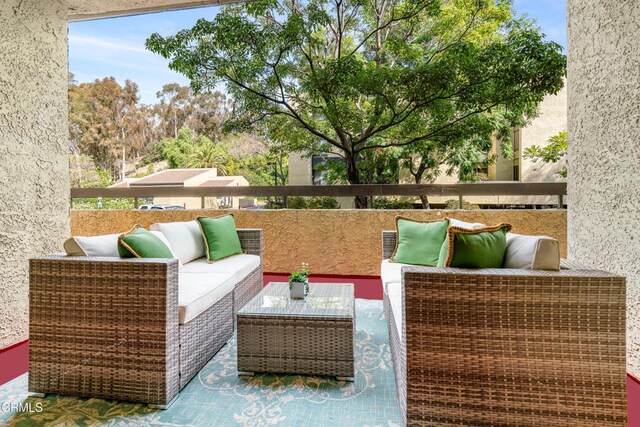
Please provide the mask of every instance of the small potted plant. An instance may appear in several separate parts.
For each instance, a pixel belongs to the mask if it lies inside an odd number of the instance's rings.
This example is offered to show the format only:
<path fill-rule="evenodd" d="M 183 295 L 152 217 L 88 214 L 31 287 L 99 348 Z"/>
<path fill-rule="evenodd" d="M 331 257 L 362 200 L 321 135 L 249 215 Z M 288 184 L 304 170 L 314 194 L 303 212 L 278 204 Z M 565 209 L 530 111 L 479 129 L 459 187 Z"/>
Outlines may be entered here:
<path fill-rule="evenodd" d="M 302 262 L 300 269 L 291 273 L 289 279 L 290 297 L 293 299 L 305 299 L 309 292 L 309 284 L 308 277 L 310 273 L 309 263 Z"/>

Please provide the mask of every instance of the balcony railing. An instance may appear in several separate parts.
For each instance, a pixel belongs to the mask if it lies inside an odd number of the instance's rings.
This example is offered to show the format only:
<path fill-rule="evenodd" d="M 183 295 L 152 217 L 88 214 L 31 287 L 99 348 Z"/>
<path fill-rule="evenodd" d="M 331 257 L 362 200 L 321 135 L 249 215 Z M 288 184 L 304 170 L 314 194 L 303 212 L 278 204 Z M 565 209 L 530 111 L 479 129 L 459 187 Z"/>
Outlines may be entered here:
<path fill-rule="evenodd" d="M 563 198 L 567 193 L 567 184 L 560 182 L 534 182 L 530 183 L 514 182 L 494 182 L 450 184 L 396 184 L 374 185 L 338 185 L 326 186 L 304 185 L 268 186 L 208 187 L 158 186 L 145 186 L 105 188 L 71 188 L 71 199 L 86 198 L 132 198 L 136 199 L 152 197 L 198 197 L 202 198 L 217 197 L 279 197 L 283 198 L 301 196 L 356 197 L 403 196 L 418 197 L 422 195 L 432 196 L 457 197 L 461 208 L 464 196 L 557 196 L 557 208 L 564 208 Z"/>

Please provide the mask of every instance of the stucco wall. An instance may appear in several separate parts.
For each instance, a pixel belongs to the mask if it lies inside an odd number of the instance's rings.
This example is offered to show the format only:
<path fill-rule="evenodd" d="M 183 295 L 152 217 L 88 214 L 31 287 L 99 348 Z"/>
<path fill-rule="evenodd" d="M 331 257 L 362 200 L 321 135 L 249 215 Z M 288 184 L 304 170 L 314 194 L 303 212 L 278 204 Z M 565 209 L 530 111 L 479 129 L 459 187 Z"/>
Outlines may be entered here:
<path fill-rule="evenodd" d="M 69 229 L 69 199 L 67 117 L 67 13 L 57 1 L 25 0 L 3 0 L 0 5 L 0 114 L 0 349 L 27 339 L 28 317 L 28 257 L 57 250 Z"/>
<path fill-rule="evenodd" d="M 640 377 L 640 173 L 638 169 L 640 162 L 640 56 L 638 52 L 640 36 L 640 2 L 633 0 L 568 0 L 569 45 L 568 68 L 569 135 L 569 249 L 570 258 L 627 276 L 627 322 L 628 372 Z"/>
<path fill-rule="evenodd" d="M 320 274 L 379 276 L 379 264 L 381 260 L 381 231 L 395 229 L 395 217 L 400 215 L 421 220 L 437 220 L 449 216 L 468 221 L 490 224 L 501 222 L 512 223 L 514 232 L 526 234 L 539 234 L 552 236 L 560 240 L 563 256 L 566 251 L 566 210 L 438 211 L 324 210 L 307 210 L 243 211 L 232 211 L 239 228 L 263 228 L 264 258 L 265 272 L 289 272 L 303 261 L 310 263 L 313 271 Z M 72 231 L 74 235 L 92 235 L 122 232 L 137 224 L 147 227 L 154 222 L 164 222 L 192 220 L 199 216 L 219 216 L 226 211 L 124 211 L 94 210 L 90 211 L 72 211 Z"/>

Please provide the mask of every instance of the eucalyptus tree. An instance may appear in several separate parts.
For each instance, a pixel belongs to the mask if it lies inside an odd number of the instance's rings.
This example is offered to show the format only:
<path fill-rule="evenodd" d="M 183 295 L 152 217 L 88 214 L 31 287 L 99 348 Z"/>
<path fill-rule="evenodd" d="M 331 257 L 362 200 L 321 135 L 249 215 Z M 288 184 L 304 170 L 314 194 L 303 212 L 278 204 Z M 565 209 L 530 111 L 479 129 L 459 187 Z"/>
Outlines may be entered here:
<path fill-rule="evenodd" d="M 167 37 L 154 34 L 147 39 L 148 49 L 170 59 L 170 68 L 187 76 L 196 91 L 211 91 L 223 84 L 234 102 L 232 123 L 238 128 L 247 128 L 262 120 L 275 116 L 284 118 L 304 133 L 305 138 L 296 138 L 290 149 L 309 153 L 334 153 L 343 159 L 344 179 L 351 184 L 366 183 L 370 175 L 371 159 L 402 148 L 406 157 L 420 154 L 428 146 L 487 141 L 493 131 L 503 132 L 509 125 L 524 121 L 545 95 L 560 91 L 567 63 L 559 45 L 546 39 L 536 27 L 513 14 L 509 0 L 258 0 L 239 5 L 226 6 L 211 20 L 200 19 L 194 26 Z M 356 199 L 357 208 L 366 206 L 364 199 Z"/>

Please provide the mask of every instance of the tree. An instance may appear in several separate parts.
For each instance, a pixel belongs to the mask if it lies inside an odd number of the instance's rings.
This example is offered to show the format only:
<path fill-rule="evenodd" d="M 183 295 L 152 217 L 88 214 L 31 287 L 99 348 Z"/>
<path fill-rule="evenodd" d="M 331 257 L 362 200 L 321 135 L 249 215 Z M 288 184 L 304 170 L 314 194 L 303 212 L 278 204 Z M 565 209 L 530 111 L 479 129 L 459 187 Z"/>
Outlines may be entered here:
<path fill-rule="evenodd" d="M 113 177 L 124 179 L 126 160 L 138 157 L 145 144 L 151 140 L 153 131 L 153 121 L 149 119 L 148 107 L 138 105 L 138 85 L 128 79 L 122 87 L 112 76 L 91 83 L 73 84 L 69 87 L 69 120 L 71 153 L 90 155 L 100 169 L 110 171 Z"/>
<path fill-rule="evenodd" d="M 147 48 L 170 59 L 170 68 L 186 75 L 195 91 L 210 90 L 223 82 L 234 99 L 233 122 L 238 128 L 246 128 L 266 118 L 281 116 L 306 134 L 293 148 L 308 153 L 334 153 L 343 158 L 345 179 L 352 184 L 366 183 L 369 179 L 362 166 L 376 149 L 385 155 L 392 147 L 408 147 L 423 143 L 447 144 L 461 132 L 475 134 L 468 129 L 476 125 L 499 127 L 491 112 L 498 112 L 507 119 L 521 117 L 548 94 L 557 92 L 563 85 L 566 62 L 558 44 L 544 40 L 544 35 L 523 20 L 512 17 L 509 0 L 308 0 L 259 0 L 240 5 L 224 7 L 213 21 L 199 20 L 194 27 L 169 37 L 154 34 L 147 39 Z M 478 35 L 486 27 L 493 28 L 495 37 L 485 37 L 478 44 Z M 365 207 L 364 198 L 356 198 L 357 207 Z M 485 120 L 473 120 L 480 115 Z"/>
<path fill-rule="evenodd" d="M 234 166 L 231 158 L 228 153 L 226 146 L 222 144 L 215 144 L 206 137 L 202 137 L 201 142 L 194 149 L 192 153 L 188 156 L 186 166 L 189 168 L 216 168 L 219 175 L 229 175 L 233 173 Z"/>
<path fill-rule="evenodd" d="M 187 127 L 179 129 L 177 138 L 173 138 L 165 139 L 162 144 L 162 155 L 167 161 L 170 168 L 217 168 L 220 175 L 228 175 L 233 173 L 235 168 L 233 160 L 229 154 L 225 144 L 220 143 L 214 144 L 211 140 L 204 136 L 196 136 L 194 132 Z"/>
<path fill-rule="evenodd" d="M 157 91 L 156 95 L 159 101 L 156 105 L 156 113 L 160 120 L 159 125 L 166 136 L 172 135 L 174 139 L 178 137 L 178 130 L 185 126 L 188 117 L 191 113 L 190 102 L 191 92 L 189 87 L 179 85 L 178 83 L 171 83 L 163 86 L 161 91 Z"/>
<path fill-rule="evenodd" d="M 182 86 L 177 83 L 165 84 L 156 95 L 159 100 L 155 107 L 155 113 L 158 118 L 158 125 L 164 135 L 176 138 L 180 129 L 187 126 L 197 134 L 206 136 L 214 141 L 218 140 L 223 133 L 222 128 L 229 115 L 231 103 L 224 94 L 218 91 L 207 92 L 196 94 L 187 86 Z"/>
<path fill-rule="evenodd" d="M 545 146 L 532 146 L 525 149 L 523 155 L 524 158 L 530 159 L 534 162 L 540 160 L 546 163 L 558 163 L 562 161 L 566 163 L 566 157 L 568 150 L 568 133 L 563 131 L 547 140 L 548 144 Z M 563 178 L 567 178 L 568 172 L 567 166 L 566 165 L 559 168 L 557 175 Z"/>

